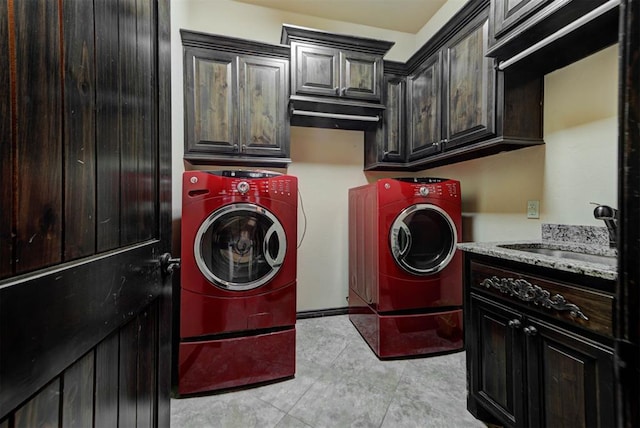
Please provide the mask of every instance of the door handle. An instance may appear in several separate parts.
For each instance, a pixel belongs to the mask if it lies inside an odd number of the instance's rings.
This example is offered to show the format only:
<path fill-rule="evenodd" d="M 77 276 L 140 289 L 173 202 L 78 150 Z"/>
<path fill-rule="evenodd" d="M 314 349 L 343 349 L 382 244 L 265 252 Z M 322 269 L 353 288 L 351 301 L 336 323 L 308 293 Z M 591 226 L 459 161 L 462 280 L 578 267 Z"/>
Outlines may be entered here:
<path fill-rule="evenodd" d="M 159 257 L 160 267 L 163 276 L 169 276 L 173 273 L 176 268 L 179 269 L 181 264 L 181 258 L 172 258 L 171 253 L 164 253 Z"/>

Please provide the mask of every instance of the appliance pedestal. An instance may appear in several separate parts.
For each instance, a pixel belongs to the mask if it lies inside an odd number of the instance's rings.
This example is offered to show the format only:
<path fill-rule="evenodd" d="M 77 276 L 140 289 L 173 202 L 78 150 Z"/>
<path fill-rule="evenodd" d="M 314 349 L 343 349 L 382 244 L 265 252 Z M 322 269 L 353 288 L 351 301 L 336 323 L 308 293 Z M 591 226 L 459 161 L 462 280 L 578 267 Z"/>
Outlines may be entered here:
<path fill-rule="evenodd" d="M 179 384 L 178 391 L 180 395 L 206 392 L 254 384 L 294 376 L 295 372 L 295 326 L 287 329 L 255 335 L 189 342 L 181 342 L 179 346 Z"/>
<path fill-rule="evenodd" d="M 374 352 L 380 359 L 413 356 L 420 356 L 458 351 L 463 349 L 463 318 L 462 309 L 439 312 L 400 314 L 379 314 L 356 293 L 350 288 L 349 293 L 349 319 Z"/>

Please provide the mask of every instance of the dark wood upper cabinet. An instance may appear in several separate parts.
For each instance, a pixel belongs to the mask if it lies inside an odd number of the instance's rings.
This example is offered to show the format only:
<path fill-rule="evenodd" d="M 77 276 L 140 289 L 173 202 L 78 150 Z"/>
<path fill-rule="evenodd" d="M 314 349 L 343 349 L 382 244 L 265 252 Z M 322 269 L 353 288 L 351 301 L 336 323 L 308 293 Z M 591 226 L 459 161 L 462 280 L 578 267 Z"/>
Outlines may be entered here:
<path fill-rule="evenodd" d="M 386 124 L 380 126 L 376 137 L 371 133 L 365 135 L 365 170 L 418 170 L 463 161 L 510 150 L 542 144 L 543 76 L 524 73 L 506 73 L 496 70 L 494 60 L 486 57 L 489 29 L 489 0 L 473 0 L 464 7 L 431 39 L 402 66 L 389 62 L 398 70 L 396 74 L 406 76 L 404 139 L 406 149 L 404 163 L 384 158 L 385 149 L 381 146 Z M 371 155 L 377 151 L 378 157 Z"/>
<path fill-rule="evenodd" d="M 490 19 L 492 23 L 492 35 L 495 39 L 500 37 L 530 16 L 534 12 L 544 5 L 551 2 L 553 0 L 493 0 L 491 3 L 491 10 Z"/>
<path fill-rule="evenodd" d="M 545 74 L 583 58 L 618 41 L 618 0 L 491 0 L 488 56 L 496 58 L 501 69 L 511 67 L 515 70 Z"/>
<path fill-rule="evenodd" d="M 294 93 L 299 94 L 321 95 L 366 100 L 380 101 L 382 72 L 383 68 L 381 56 L 360 53 L 313 45 L 291 42 L 292 54 L 295 58 L 295 67 L 292 78 Z"/>
<path fill-rule="evenodd" d="M 323 31 L 288 25 L 282 25 L 281 43 L 291 46 L 291 92 L 290 105 L 292 125 L 368 130 L 373 129 L 380 120 L 385 106 L 381 104 L 383 88 L 383 56 L 395 43 L 390 42 L 346 35 L 329 33 Z"/>
<path fill-rule="evenodd" d="M 382 166 L 389 168 L 393 166 L 398 167 L 404 163 L 406 146 L 405 142 L 406 88 L 406 76 L 402 74 L 385 73 L 383 80 L 383 101 L 386 107 L 382 120 L 378 125 L 376 129 L 365 132 L 365 167 Z"/>
<path fill-rule="evenodd" d="M 194 164 L 217 164 L 284 167 L 289 163 L 289 124 L 287 110 L 289 83 L 289 64 L 287 48 L 221 36 L 198 33 L 181 30 L 184 52 L 185 146 L 184 159 Z"/>

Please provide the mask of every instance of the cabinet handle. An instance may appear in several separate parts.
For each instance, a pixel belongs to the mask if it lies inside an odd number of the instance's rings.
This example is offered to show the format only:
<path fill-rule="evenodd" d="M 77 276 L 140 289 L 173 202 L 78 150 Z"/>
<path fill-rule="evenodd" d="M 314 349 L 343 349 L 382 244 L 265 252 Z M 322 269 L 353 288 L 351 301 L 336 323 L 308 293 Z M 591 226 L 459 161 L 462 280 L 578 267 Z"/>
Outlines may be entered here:
<path fill-rule="evenodd" d="M 517 329 L 521 327 L 521 323 L 520 320 L 516 319 L 515 319 L 508 321 L 508 326 L 512 328 Z"/>
<path fill-rule="evenodd" d="M 524 333 L 529 336 L 533 336 L 537 334 L 537 329 L 533 326 L 527 326 L 529 327 L 525 327 L 523 330 Z"/>
<path fill-rule="evenodd" d="M 510 296 L 514 296 L 523 301 L 532 303 L 546 308 L 553 309 L 559 312 L 568 311 L 571 316 L 575 318 L 580 318 L 588 322 L 588 318 L 577 305 L 570 303 L 560 294 L 551 295 L 549 291 L 542 288 L 523 279 L 505 278 L 500 278 L 494 276 L 490 278 L 485 278 L 480 284 L 488 289 L 494 288 L 501 292 Z"/>
<path fill-rule="evenodd" d="M 336 95 L 340 95 L 340 91 L 341 92 L 339 87 L 334 87 L 333 89 L 336 94 Z"/>
<path fill-rule="evenodd" d="M 234 144 L 233 147 L 234 151 L 238 151 L 239 147 L 238 148 L 238 144 Z"/>

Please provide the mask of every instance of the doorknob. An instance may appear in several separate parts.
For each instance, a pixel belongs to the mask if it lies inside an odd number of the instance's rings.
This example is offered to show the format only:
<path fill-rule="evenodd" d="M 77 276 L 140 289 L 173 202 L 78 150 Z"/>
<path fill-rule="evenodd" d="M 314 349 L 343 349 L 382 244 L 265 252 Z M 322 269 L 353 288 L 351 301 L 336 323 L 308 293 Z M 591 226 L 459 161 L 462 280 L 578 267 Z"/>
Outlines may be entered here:
<path fill-rule="evenodd" d="M 163 253 L 159 258 L 160 265 L 161 271 L 163 275 L 167 276 L 171 275 L 176 268 L 180 268 L 181 258 L 172 258 L 171 253 Z"/>

